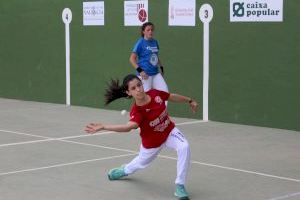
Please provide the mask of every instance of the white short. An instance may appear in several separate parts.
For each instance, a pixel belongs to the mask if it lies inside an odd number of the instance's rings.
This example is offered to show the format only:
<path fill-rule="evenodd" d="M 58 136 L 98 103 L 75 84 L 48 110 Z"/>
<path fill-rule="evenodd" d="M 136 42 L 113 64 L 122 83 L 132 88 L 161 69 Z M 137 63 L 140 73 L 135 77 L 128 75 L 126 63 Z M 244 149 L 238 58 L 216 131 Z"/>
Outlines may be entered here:
<path fill-rule="evenodd" d="M 140 148 L 139 155 L 134 158 L 131 162 L 126 165 L 125 166 L 125 173 L 129 175 L 137 171 L 138 170 L 146 168 L 157 156 L 161 150 L 165 147 L 173 149 L 177 151 L 178 158 L 177 161 L 177 176 L 175 182 L 175 184 L 185 184 L 188 170 L 190 162 L 190 150 L 189 145 L 183 134 L 182 134 L 180 130 L 175 127 L 171 132 L 165 143 L 160 146 L 161 147 L 148 149 L 144 148 L 141 144 Z"/>
<path fill-rule="evenodd" d="M 149 76 L 147 80 L 142 79 L 139 75 L 139 77 L 142 81 L 145 93 L 146 92 L 150 90 L 150 89 L 154 89 L 163 91 L 168 92 L 168 87 L 163 77 L 159 72 L 158 74 L 151 76 Z"/>

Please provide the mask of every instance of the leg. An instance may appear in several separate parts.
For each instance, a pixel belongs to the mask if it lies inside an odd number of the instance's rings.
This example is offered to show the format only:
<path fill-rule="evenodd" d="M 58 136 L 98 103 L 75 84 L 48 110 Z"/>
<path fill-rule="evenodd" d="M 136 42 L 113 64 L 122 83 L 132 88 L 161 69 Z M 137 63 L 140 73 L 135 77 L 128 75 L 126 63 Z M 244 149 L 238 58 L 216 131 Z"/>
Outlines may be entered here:
<path fill-rule="evenodd" d="M 174 195 L 178 197 L 179 200 L 189 200 L 189 197 L 184 185 L 185 185 L 188 169 L 190 162 L 190 150 L 189 145 L 183 134 L 175 127 L 171 132 L 166 142 L 166 146 L 169 148 L 175 149 L 177 152 L 178 157 L 177 162 L 177 175 L 175 183 L 176 185 L 176 189 Z"/>
<path fill-rule="evenodd" d="M 161 150 L 162 149 L 162 145 L 161 147 L 148 149 L 144 148 L 141 144 L 139 155 L 132 160 L 131 162 L 126 165 L 124 169 L 126 174 L 128 175 L 133 173 L 137 171 L 138 170 L 146 168 L 157 156 Z"/>
<path fill-rule="evenodd" d="M 171 132 L 166 142 L 166 146 L 173 149 L 177 151 L 178 158 L 177 163 L 177 175 L 175 183 L 181 185 L 185 185 L 188 170 L 190 162 L 190 150 L 189 145 L 183 134 L 175 127 Z"/>

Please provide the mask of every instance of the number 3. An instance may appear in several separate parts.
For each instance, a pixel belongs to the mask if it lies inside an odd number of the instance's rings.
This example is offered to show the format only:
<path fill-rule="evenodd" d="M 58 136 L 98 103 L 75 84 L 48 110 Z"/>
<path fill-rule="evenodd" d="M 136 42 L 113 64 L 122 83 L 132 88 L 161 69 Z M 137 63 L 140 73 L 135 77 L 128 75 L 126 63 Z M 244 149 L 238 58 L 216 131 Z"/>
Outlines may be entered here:
<path fill-rule="evenodd" d="M 208 18 L 208 10 L 205 10 L 205 16 L 203 17 Z"/>

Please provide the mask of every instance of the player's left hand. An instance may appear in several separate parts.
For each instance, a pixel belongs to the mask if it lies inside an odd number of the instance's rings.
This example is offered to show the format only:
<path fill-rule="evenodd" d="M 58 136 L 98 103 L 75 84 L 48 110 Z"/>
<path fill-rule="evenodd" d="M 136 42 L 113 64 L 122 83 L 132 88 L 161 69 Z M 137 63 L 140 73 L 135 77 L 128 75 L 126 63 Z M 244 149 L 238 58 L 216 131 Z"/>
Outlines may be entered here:
<path fill-rule="evenodd" d="M 191 109 L 193 113 L 196 113 L 198 109 L 198 104 L 195 100 L 191 100 L 193 101 L 189 104 Z"/>
<path fill-rule="evenodd" d="M 100 123 L 91 123 L 87 125 L 85 129 L 85 133 L 86 132 L 90 134 L 93 134 L 99 131 L 104 130 L 104 125 Z"/>

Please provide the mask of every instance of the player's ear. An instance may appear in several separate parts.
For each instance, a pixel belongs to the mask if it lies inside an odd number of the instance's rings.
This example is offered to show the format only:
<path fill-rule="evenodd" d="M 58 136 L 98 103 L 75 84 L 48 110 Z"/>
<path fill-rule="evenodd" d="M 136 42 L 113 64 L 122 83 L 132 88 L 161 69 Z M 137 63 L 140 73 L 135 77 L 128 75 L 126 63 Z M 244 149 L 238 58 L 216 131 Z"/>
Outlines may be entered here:
<path fill-rule="evenodd" d="M 130 98 L 132 96 L 130 92 L 131 91 L 127 91 L 126 89 L 126 93 Z"/>

